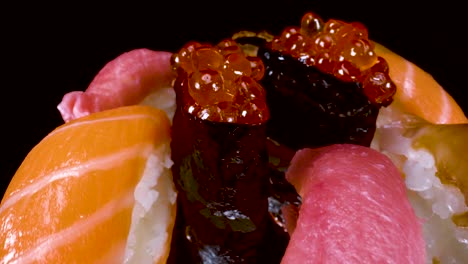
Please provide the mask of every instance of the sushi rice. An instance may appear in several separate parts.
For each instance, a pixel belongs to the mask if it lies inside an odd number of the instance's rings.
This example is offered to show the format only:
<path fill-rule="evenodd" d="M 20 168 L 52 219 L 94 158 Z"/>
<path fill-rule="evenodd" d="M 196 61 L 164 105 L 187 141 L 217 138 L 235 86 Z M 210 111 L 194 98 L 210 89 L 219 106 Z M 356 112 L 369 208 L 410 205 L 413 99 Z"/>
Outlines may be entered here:
<path fill-rule="evenodd" d="M 400 169 L 404 175 L 408 196 L 417 216 L 423 221 L 423 232 L 426 245 L 427 259 L 426 263 L 468 263 L 468 229 L 456 225 L 452 220 L 452 216 L 468 212 L 468 208 L 463 193 L 455 186 L 442 183 L 437 174 L 438 170 L 436 164 L 434 155 L 429 149 L 415 148 L 413 144 L 417 135 L 418 128 L 422 127 L 425 121 L 409 115 L 404 115 L 393 107 L 382 108 L 377 121 L 377 129 L 371 147 L 387 155 Z"/>

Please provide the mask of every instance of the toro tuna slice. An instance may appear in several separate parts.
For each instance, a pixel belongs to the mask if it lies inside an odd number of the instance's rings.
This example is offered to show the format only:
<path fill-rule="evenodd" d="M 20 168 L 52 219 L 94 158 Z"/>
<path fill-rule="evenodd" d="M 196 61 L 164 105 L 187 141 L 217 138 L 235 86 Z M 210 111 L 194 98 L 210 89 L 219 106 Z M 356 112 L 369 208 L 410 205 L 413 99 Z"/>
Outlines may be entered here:
<path fill-rule="evenodd" d="M 402 176 L 398 170 L 386 156 L 368 147 L 346 144 L 329 146 L 317 149 L 303 149 L 296 153 L 286 174 L 287 179 L 294 185 L 303 200 L 295 228 L 291 234 L 291 238 L 282 263 L 425 263 L 425 243 L 423 239 L 421 222 L 416 216 L 408 200 Z"/>
<path fill-rule="evenodd" d="M 154 51 L 142 48 L 133 50 L 122 54 L 104 66 L 90 84 L 85 92 L 81 91 L 74 91 L 66 94 L 57 108 L 60 112 L 65 122 L 93 113 L 122 106 L 132 105 L 141 103 L 147 96 L 153 93 L 159 92 L 164 99 L 158 100 L 165 104 L 175 104 L 175 94 L 172 90 L 171 83 L 175 76 L 170 67 L 170 58 L 173 53 L 161 51 Z"/>

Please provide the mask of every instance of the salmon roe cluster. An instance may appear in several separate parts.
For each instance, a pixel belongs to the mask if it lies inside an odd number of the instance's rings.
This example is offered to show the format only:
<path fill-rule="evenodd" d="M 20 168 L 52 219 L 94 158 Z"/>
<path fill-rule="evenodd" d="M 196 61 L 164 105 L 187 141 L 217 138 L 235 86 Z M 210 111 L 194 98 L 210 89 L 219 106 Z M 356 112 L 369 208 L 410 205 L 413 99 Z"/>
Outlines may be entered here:
<path fill-rule="evenodd" d="M 264 123 L 269 117 L 269 112 L 267 107 L 264 88 L 259 83 L 265 72 L 265 66 L 260 58 L 245 55 L 241 47 L 233 39 L 225 39 L 215 45 L 201 43 L 192 41 L 183 46 L 178 53 L 174 53 L 171 59 L 171 64 L 174 70 L 181 69 L 186 73 L 187 78 L 184 92 L 189 95 L 185 101 L 185 110 L 201 119 L 217 122 L 242 123 L 249 124 Z"/>
<path fill-rule="evenodd" d="M 387 63 L 383 58 L 376 55 L 374 51 L 374 44 L 369 40 L 367 28 L 362 24 L 358 22 L 347 23 L 339 20 L 331 19 L 325 22 L 319 16 L 312 12 L 308 12 L 302 18 L 300 26 L 294 26 L 284 29 L 281 35 L 273 39 L 271 43 L 271 49 L 277 51 L 288 54 L 298 59 L 308 66 L 313 66 L 325 73 L 330 74 L 343 81 L 348 82 L 358 82 L 362 84 L 363 92 L 373 104 L 386 106 L 392 102 L 392 98 L 396 91 L 396 86 L 389 76 L 389 68 Z"/>

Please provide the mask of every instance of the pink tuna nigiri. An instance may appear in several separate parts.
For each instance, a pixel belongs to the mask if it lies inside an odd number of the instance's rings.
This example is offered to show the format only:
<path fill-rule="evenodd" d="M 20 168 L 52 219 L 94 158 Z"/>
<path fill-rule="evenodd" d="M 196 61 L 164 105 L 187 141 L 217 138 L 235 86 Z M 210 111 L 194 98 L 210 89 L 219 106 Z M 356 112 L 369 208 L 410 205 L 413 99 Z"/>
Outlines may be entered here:
<path fill-rule="evenodd" d="M 402 175 L 388 158 L 375 150 L 361 146 L 345 144 L 329 146 L 317 149 L 303 149 L 296 153 L 286 174 L 287 179 L 294 185 L 303 200 L 295 228 L 292 232 L 290 242 L 286 250 L 282 263 L 404 263 L 425 263 L 425 245 L 422 232 L 422 223 L 416 216 L 407 197 Z"/>
<path fill-rule="evenodd" d="M 153 92 L 160 90 L 166 87 L 171 87 L 171 83 L 175 76 L 170 67 L 170 58 L 173 53 L 162 51 L 154 51 L 142 48 L 133 50 L 122 54 L 105 65 L 92 81 L 85 92 L 81 91 L 74 91 L 66 94 L 57 108 L 60 112 L 65 122 L 97 112 L 123 106 L 127 106 L 140 103 L 144 98 Z"/>

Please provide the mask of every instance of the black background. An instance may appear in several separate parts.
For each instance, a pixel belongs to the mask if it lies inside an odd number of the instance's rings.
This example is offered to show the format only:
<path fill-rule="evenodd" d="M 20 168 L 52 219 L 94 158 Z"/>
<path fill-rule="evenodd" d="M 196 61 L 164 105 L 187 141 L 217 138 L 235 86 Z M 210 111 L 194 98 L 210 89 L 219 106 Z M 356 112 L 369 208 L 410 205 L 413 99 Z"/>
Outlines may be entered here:
<path fill-rule="evenodd" d="M 176 51 L 189 40 L 216 42 L 241 30 L 268 30 L 274 33 L 289 25 L 298 25 L 303 14 L 308 11 L 314 11 L 325 19 L 335 18 L 347 21 L 358 21 L 364 23 L 369 29 L 370 38 L 382 44 L 416 64 L 431 74 L 456 100 L 468 112 L 468 98 L 463 90 L 468 88 L 465 82 L 468 76 L 466 72 L 467 50 L 464 35 L 468 25 L 464 17 L 462 4 L 453 0 L 434 3 L 427 1 L 323 1 L 253 1 L 203 1 L 195 2 L 173 1 L 135 2 L 118 4 L 116 0 L 108 5 L 66 2 L 66 5 L 49 4 L 42 2 L 34 5 L 22 2 L 9 7 L 1 7 L 0 39 L 2 50 L 1 91 L 2 137 L 0 166 L 1 194 L 29 151 L 45 136 L 56 127 L 63 123 L 56 107 L 65 93 L 74 90 L 84 90 L 98 71 L 108 62 L 124 52 L 137 48 L 147 48 L 158 50 Z"/>

